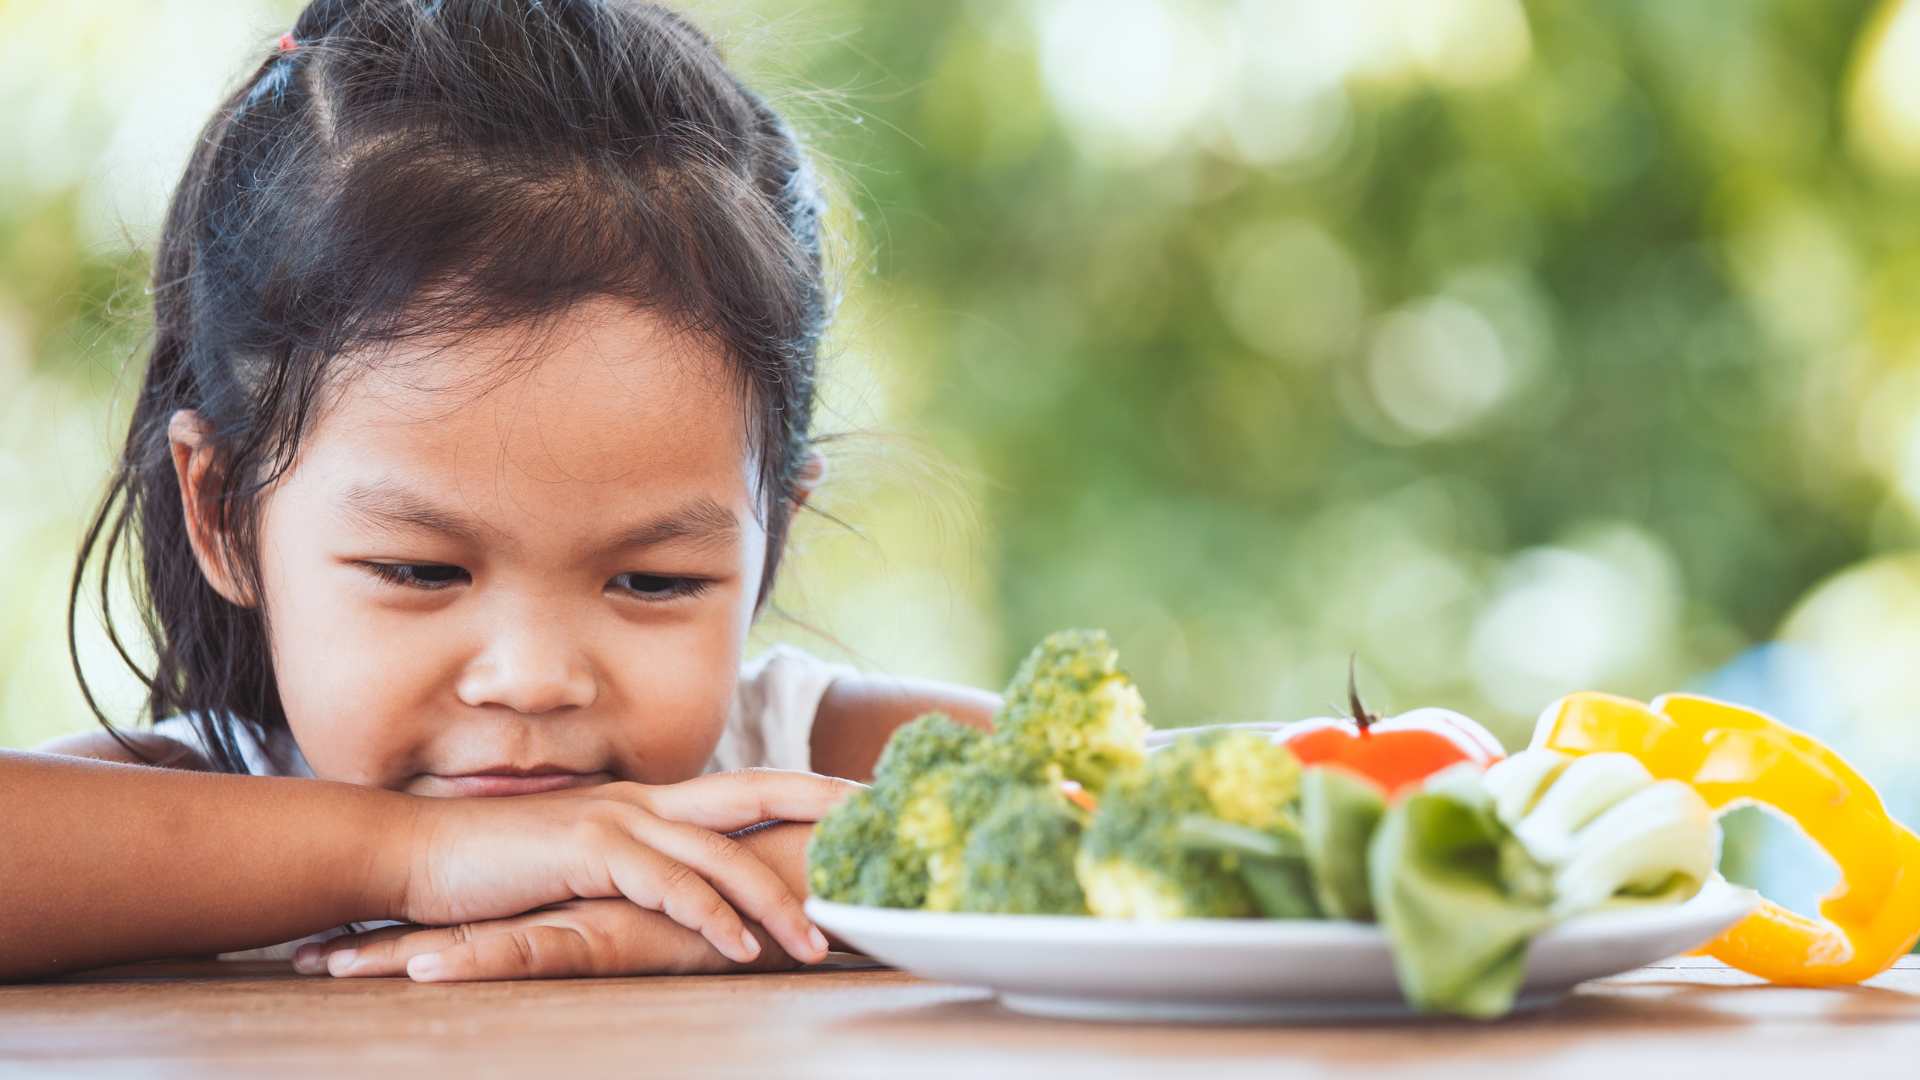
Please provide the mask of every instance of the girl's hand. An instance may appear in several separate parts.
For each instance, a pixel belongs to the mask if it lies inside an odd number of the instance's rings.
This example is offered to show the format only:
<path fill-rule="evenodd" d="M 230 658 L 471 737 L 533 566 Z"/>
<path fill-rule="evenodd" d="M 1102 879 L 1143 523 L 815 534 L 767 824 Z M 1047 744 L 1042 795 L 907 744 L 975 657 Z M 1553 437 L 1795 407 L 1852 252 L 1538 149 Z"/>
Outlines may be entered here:
<path fill-rule="evenodd" d="M 404 840 L 404 869 L 391 917 L 439 926 L 505 919 L 575 899 L 622 898 L 701 935 L 721 956 L 741 964 L 753 963 L 763 952 L 759 937 L 749 932 L 743 915 L 759 924 L 786 954 L 808 963 L 824 957 L 828 943 L 800 908 L 805 876 L 783 878 L 730 832 L 771 820 L 815 822 L 859 784 L 809 773 L 746 769 L 659 787 L 622 782 L 574 791 L 499 799 L 418 799 L 414 824 Z M 552 945 L 568 929 L 531 922 L 516 932 L 541 926 L 540 941 Z M 528 919 L 553 916 L 539 911 Z"/>
<path fill-rule="evenodd" d="M 800 964 L 762 929 L 751 927 L 765 947 L 746 964 L 718 952 L 706 939 L 657 912 L 643 909 L 623 898 L 569 901 L 524 915 L 436 928 L 413 926 L 388 927 L 302 947 L 295 957 L 295 968 L 304 973 L 354 977 L 409 976 L 420 981 L 487 980 L 785 970 Z M 805 889 L 805 845 L 813 830 L 810 824 L 781 822 L 742 832 L 737 840 L 797 892 Z"/>
<path fill-rule="evenodd" d="M 408 976 L 417 981 L 468 981 L 675 974 L 712 974 L 793 969 L 801 965 L 762 930 L 758 935 L 764 946 L 755 958 L 745 962 L 720 954 L 708 940 L 657 912 L 641 908 L 623 898 L 569 901 L 516 917 L 444 927 L 394 926 L 301 947 L 293 964 L 301 973 L 356 977 Z"/>

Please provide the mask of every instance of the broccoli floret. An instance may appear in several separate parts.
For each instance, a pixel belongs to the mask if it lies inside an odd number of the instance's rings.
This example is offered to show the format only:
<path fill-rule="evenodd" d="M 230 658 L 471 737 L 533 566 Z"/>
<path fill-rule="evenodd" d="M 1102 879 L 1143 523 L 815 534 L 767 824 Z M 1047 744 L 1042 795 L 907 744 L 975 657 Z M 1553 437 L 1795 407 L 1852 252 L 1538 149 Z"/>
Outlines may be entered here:
<path fill-rule="evenodd" d="M 1060 774 L 1095 792 L 1102 791 L 1114 773 L 1138 766 L 1144 757 L 1144 739 L 1148 730 L 1142 698 L 1131 680 L 1117 668 L 1117 653 L 1103 631 L 1063 631 L 1049 635 L 1029 654 L 1006 691 L 1004 705 L 996 720 L 996 739 L 1022 757 L 1056 766 Z"/>
<path fill-rule="evenodd" d="M 1148 758 L 1145 768 L 1119 775 L 1102 798 L 1075 864 L 1091 912 L 1106 917 L 1150 919 L 1251 916 L 1257 911 L 1255 900 L 1239 872 L 1236 854 L 1196 847 L 1181 836 L 1180 822 L 1192 814 L 1282 835 L 1298 832 L 1288 807 L 1296 792 L 1300 767 L 1289 751 L 1256 734 L 1227 731 L 1182 739 Z"/>
<path fill-rule="evenodd" d="M 1074 865 L 1084 827 L 1081 818 L 1057 794 L 1040 785 L 1020 785 L 968 835 L 957 890 L 957 910 L 984 913 L 1086 915 L 1087 901 L 1076 877 Z"/>
<path fill-rule="evenodd" d="M 1026 660 L 1010 688 L 991 736 L 939 714 L 925 715 L 896 731 L 877 764 L 874 786 L 864 798 L 851 799 L 822 822 L 810 853 L 810 878 L 818 895 L 860 903 L 956 911 L 962 903 L 969 839 L 979 826 L 1023 788 L 1049 793 L 1060 778 L 1070 778 L 1097 792 L 1116 774 L 1137 768 L 1144 759 L 1145 726 L 1139 692 L 1117 666 L 1117 657 L 1103 632 L 1065 632 L 1049 636 Z"/>
<path fill-rule="evenodd" d="M 810 882 L 816 895 L 861 904 L 951 910 L 956 900 L 962 853 L 970 830 L 996 806 L 1009 780 L 1039 775 L 1036 767 L 1023 768 L 981 732 L 936 713 L 923 716 L 897 730 L 877 764 L 874 787 L 849 799 L 822 821 L 809 848 Z"/>
<path fill-rule="evenodd" d="M 1204 793 L 1210 815 L 1230 823 L 1264 831 L 1297 834 L 1298 826 L 1294 809 L 1303 768 L 1293 753 L 1262 734 L 1227 730 L 1179 739 L 1154 756 L 1155 767 L 1177 772 Z"/>
<path fill-rule="evenodd" d="M 862 879 L 877 853 L 883 853 L 894 846 L 896 829 L 895 814 L 878 795 L 876 789 L 869 788 L 850 795 L 820 821 L 807 845 L 808 881 L 811 893 L 829 900 L 864 904 Z"/>
<path fill-rule="evenodd" d="M 895 731 L 877 766 L 874 786 L 847 799 L 820 823 L 809 845 L 809 880 L 812 892 L 825 898 L 869 905 L 918 908 L 926 902 L 929 885 L 928 857 L 942 845 L 920 842 L 918 834 L 929 829 L 924 818 L 944 815 L 943 776 L 968 759 L 969 749 L 984 741 L 983 733 L 935 712 L 921 717 Z"/>
<path fill-rule="evenodd" d="M 1037 764 L 1012 757 L 994 740 L 976 743 L 965 761 L 937 769 L 916 786 L 916 796 L 901 811 L 899 834 L 903 845 L 919 853 L 925 862 L 928 881 L 926 908 L 937 911 L 957 910 L 965 848 L 972 832 L 1003 803 L 1010 791 L 1041 781 L 1045 773 Z"/>
<path fill-rule="evenodd" d="M 867 876 L 874 884 L 864 890 L 870 895 L 886 897 L 885 906 L 923 906 L 936 882 L 952 876 L 945 852 L 962 844 L 965 832 L 956 832 L 948 790 L 955 775 L 987 739 L 981 730 L 963 725 L 940 713 L 930 713 L 896 730 L 877 764 L 874 789 L 896 812 L 895 830 L 873 854 Z"/>
<path fill-rule="evenodd" d="M 903 806 L 894 843 L 906 864 L 917 865 L 920 880 L 925 883 L 922 890 L 923 903 L 935 910 L 948 910 L 951 906 L 943 902 L 950 892 L 952 879 L 955 875 L 955 852 L 963 845 L 965 833 L 956 821 L 949 796 L 962 765 L 946 765 L 913 785 L 915 793 Z"/>
<path fill-rule="evenodd" d="M 850 902 L 871 906 L 901 908 L 922 908 L 926 903 L 929 880 L 925 859 L 898 842 L 896 837 L 887 837 L 875 845 L 861 866 L 854 894 Z"/>
<path fill-rule="evenodd" d="M 915 781 L 939 767 L 964 761 L 972 748 L 985 739 L 985 734 L 978 729 L 961 724 L 942 713 L 935 712 L 923 715 L 895 730 L 880 757 L 875 769 L 875 786 L 887 787 Z"/>

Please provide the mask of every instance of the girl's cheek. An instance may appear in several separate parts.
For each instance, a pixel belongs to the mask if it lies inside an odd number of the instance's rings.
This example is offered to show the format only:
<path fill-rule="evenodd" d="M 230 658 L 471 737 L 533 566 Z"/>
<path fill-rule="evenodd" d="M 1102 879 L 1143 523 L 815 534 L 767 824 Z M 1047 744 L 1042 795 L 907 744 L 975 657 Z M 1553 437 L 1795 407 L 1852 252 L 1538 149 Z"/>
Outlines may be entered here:
<path fill-rule="evenodd" d="M 630 658 L 602 666 L 619 685 L 613 688 L 625 706 L 619 712 L 622 777 L 645 783 L 675 783 L 699 775 L 711 758 L 725 727 L 736 687 L 746 628 L 732 613 L 717 607 L 709 616 L 672 634 L 673 641 L 652 641 L 623 651 Z"/>
<path fill-rule="evenodd" d="M 305 580 L 295 574 L 269 586 L 274 663 L 282 701 L 294 736 L 317 776 L 371 786 L 397 787 L 418 771 L 419 752 L 429 733 L 417 729 L 428 718 L 446 712 L 434 709 L 435 687 L 456 662 L 453 636 L 435 632 L 434 620 L 397 618 L 370 605 L 358 594 L 317 573 Z"/>

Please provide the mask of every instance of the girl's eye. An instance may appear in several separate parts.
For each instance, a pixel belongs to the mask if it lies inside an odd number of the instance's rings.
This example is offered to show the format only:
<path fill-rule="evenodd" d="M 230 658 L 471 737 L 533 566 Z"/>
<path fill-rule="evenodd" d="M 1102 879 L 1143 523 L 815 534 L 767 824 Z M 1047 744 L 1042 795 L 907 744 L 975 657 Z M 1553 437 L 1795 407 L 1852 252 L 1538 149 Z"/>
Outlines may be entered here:
<path fill-rule="evenodd" d="M 465 570 L 455 566 L 440 564 L 406 564 L 367 562 L 361 564 L 380 579 L 397 586 L 427 590 L 438 590 L 465 581 L 469 576 Z"/>
<path fill-rule="evenodd" d="M 658 602 L 699 595 L 710 587 L 711 581 L 707 579 L 677 576 L 640 573 L 624 573 L 612 579 L 610 586 L 624 591 L 642 600 Z"/>

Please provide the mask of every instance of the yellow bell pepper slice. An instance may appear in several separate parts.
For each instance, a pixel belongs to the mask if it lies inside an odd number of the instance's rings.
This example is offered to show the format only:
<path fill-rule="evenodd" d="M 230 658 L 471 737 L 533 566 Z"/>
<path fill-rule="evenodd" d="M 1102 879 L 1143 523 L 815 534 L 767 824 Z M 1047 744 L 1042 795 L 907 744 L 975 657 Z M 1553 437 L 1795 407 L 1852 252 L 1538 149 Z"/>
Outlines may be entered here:
<path fill-rule="evenodd" d="M 1705 948 L 1708 953 L 1731 966 L 1784 985 L 1815 986 L 1857 983 L 1882 972 L 1920 941 L 1920 837 L 1890 817 L 1875 789 L 1827 745 L 1762 713 L 1697 695 L 1669 694 L 1648 704 L 1601 693 L 1578 693 L 1559 700 L 1541 716 L 1532 744 L 1570 753 L 1621 751 L 1637 757 L 1656 778 L 1686 781 L 1720 813 L 1748 803 L 1763 804 L 1794 823 L 1839 866 L 1842 883 L 1820 903 L 1821 919 L 1811 919 L 1767 902 Z"/>

